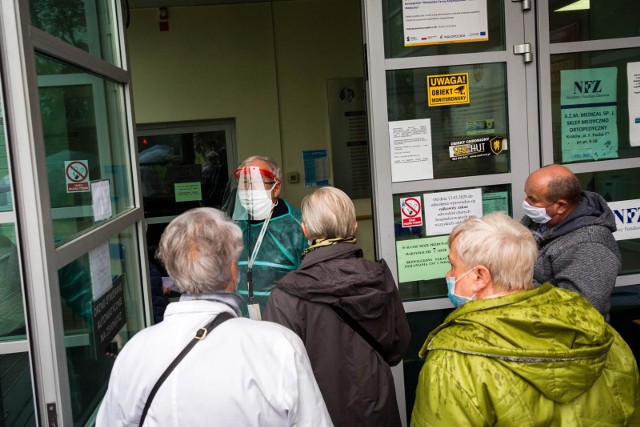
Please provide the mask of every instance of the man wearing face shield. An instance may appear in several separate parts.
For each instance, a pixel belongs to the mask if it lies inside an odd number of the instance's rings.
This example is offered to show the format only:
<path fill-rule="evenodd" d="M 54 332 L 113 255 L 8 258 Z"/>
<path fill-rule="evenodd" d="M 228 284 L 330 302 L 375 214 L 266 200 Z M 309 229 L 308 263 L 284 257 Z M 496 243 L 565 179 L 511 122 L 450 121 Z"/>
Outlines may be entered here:
<path fill-rule="evenodd" d="M 609 321 L 610 297 L 621 267 L 621 257 L 618 246 L 612 233 L 616 230 L 615 218 L 606 201 L 598 194 L 580 189 L 580 183 L 576 176 L 566 167 L 554 164 L 542 168 L 530 174 L 525 183 L 525 198 L 523 208 L 526 214 L 521 221 L 533 234 L 538 245 L 539 251 L 534 270 L 534 279 L 539 283 L 549 282 L 559 287 L 582 293 L 597 309 Z"/>
<path fill-rule="evenodd" d="M 225 203 L 229 214 L 242 229 L 244 247 L 239 262 L 239 281 L 237 291 L 247 301 L 247 309 L 242 311 L 254 319 L 260 319 L 271 291 L 274 287 L 274 282 L 298 267 L 301 261 L 301 255 L 308 243 L 301 228 L 301 212 L 279 197 L 282 186 L 282 171 L 270 157 L 252 156 L 243 161 L 234 172 L 236 189 L 229 192 L 234 203 Z"/>

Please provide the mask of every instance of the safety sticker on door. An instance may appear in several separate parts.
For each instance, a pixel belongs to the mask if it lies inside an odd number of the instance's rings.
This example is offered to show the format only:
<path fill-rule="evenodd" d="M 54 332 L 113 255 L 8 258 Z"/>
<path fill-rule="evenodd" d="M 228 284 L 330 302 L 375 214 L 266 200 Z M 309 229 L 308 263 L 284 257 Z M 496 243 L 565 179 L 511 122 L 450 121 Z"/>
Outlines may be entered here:
<path fill-rule="evenodd" d="M 72 161 L 65 161 L 65 174 L 67 190 L 67 193 L 86 192 L 90 191 L 90 183 L 88 161 L 86 160 L 76 160 Z"/>
<path fill-rule="evenodd" d="M 427 76 L 427 92 L 428 106 L 432 107 L 452 105 L 463 104 L 470 104 L 468 73 L 457 73 L 455 74 L 447 74 Z"/>

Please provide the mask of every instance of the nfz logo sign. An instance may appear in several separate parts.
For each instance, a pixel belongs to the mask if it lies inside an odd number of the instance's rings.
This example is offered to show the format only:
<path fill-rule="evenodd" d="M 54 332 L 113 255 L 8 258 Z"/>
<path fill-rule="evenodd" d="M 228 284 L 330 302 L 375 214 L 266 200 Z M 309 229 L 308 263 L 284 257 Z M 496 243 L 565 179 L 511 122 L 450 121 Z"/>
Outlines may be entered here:
<path fill-rule="evenodd" d="M 617 202 L 609 202 L 609 206 L 614 214 L 617 230 L 614 234 L 615 240 L 623 240 L 640 238 L 640 199 L 636 199 L 632 200 L 629 200 Z"/>
<path fill-rule="evenodd" d="M 583 94 L 602 93 L 601 80 L 588 80 L 584 81 L 574 81 L 574 87 L 573 94 Z"/>

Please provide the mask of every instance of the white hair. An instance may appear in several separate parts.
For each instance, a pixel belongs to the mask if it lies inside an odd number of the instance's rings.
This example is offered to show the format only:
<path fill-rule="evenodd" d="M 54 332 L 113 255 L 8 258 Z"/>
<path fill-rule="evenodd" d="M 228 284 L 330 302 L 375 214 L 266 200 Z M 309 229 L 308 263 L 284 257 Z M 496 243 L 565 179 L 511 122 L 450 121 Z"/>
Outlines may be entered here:
<path fill-rule="evenodd" d="M 342 238 L 351 237 L 355 234 L 356 220 L 355 207 L 349 196 L 342 191 L 334 187 L 326 186 L 328 187 L 322 187 L 304 198 L 301 205 L 302 215 L 302 222 L 306 226 L 308 234 L 307 239 L 312 240 L 320 238 Z"/>
<path fill-rule="evenodd" d="M 239 227 L 222 212 L 213 208 L 196 208 L 188 211 L 175 218 L 166 228 L 161 237 L 156 256 L 161 261 L 181 292 L 191 294 L 209 293 L 224 290 L 232 280 L 232 266 L 237 264 L 242 248 L 242 233 Z"/>
<path fill-rule="evenodd" d="M 262 161 L 266 162 L 269 166 L 270 171 L 272 172 L 275 177 L 276 181 L 282 182 L 282 171 L 278 164 L 271 157 L 263 156 L 250 156 L 243 161 L 238 168 L 243 168 L 249 163 L 256 161 Z"/>
<path fill-rule="evenodd" d="M 537 257 L 537 246 L 531 232 L 523 225 L 501 212 L 494 212 L 479 218 L 471 217 L 455 227 L 449 237 L 449 247 L 455 241 L 456 252 L 461 262 L 470 267 L 483 264 L 489 270 L 496 288 L 506 290 L 525 290 L 533 288 L 533 267 Z"/>

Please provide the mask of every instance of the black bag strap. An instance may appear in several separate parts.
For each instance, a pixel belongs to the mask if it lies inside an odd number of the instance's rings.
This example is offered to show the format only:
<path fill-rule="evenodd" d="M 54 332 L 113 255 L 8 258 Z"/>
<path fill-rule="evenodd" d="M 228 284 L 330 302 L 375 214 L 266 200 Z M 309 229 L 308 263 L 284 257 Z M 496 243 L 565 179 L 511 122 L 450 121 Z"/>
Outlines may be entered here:
<path fill-rule="evenodd" d="M 375 350 L 386 360 L 385 358 L 383 349 L 380 343 L 368 332 L 354 319 L 346 313 L 343 309 L 339 307 L 334 305 L 329 306 L 357 333 Z"/>
<path fill-rule="evenodd" d="M 195 335 L 193 338 L 178 355 L 167 368 L 160 377 L 152 389 L 147 399 L 139 424 L 140 427 L 143 425 L 148 411 L 153 400 L 159 388 L 170 374 L 191 349 L 200 341 L 204 339 L 212 330 L 227 320 L 234 318 L 234 316 L 228 312 L 225 311 L 220 313 L 210 322 L 197 330 Z"/>

